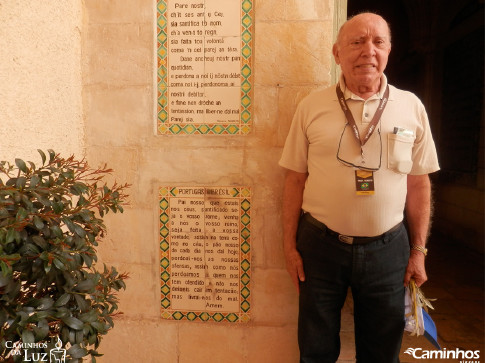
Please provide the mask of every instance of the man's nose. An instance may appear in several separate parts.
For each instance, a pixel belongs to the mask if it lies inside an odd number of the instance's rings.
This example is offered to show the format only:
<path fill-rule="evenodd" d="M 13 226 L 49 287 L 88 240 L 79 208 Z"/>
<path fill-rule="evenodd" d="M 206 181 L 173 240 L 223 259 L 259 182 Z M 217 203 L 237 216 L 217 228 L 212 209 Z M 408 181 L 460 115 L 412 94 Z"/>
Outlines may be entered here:
<path fill-rule="evenodd" d="M 362 51 L 362 55 L 364 56 L 371 57 L 375 55 L 375 50 L 376 50 L 375 46 L 372 41 L 367 41 L 363 44 Z"/>

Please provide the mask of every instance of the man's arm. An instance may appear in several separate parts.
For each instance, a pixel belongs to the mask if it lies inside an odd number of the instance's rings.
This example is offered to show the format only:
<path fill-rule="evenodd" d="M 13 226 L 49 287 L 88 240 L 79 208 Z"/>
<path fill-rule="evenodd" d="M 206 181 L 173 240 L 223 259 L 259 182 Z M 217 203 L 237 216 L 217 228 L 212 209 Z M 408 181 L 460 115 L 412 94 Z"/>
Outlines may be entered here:
<path fill-rule="evenodd" d="M 409 227 L 410 239 L 410 244 L 418 246 L 425 247 L 426 242 L 429 232 L 430 222 L 432 209 L 431 194 L 431 185 L 429 177 L 426 173 L 425 175 L 408 175 L 407 182 L 406 214 Z M 419 288 L 427 279 L 425 268 L 425 256 L 423 252 L 416 250 L 411 250 L 410 256 L 405 276 L 404 283 L 407 286 L 412 277 Z"/>
<path fill-rule="evenodd" d="M 305 278 L 302 259 L 296 247 L 296 237 L 303 197 L 303 192 L 308 174 L 296 172 L 291 170 L 287 170 L 285 181 L 283 196 L 283 221 L 284 249 L 287 269 L 296 288 L 299 292 L 299 281 L 304 281 Z"/>

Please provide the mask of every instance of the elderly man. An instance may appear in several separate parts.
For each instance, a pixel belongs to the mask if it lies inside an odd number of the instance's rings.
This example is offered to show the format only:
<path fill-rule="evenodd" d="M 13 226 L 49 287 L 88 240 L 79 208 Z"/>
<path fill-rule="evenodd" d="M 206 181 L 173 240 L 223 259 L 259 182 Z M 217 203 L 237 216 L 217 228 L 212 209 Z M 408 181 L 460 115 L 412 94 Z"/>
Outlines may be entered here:
<path fill-rule="evenodd" d="M 362 13 L 348 20 L 341 28 L 333 52 L 336 63 L 341 66 L 342 75 L 338 84 L 312 93 L 301 102 L 296 110 L 280 163 L 287 170 L 283 200 L 284 248 L 288 271 L 299 293 L 299 325 L 298 330 L 301 362 L 336 362 L 340 351 L 340 314 L 349 286 L 353 295 L 356 353 L 357 361 L 367 363 L 398 363 L 404 324 L 404 287 L 413 278 L 419 287 L 427 278 L 425 270 L 426 242 L 431 211 L 431 188 L 428 174 L 439 169 L 435 147 L 424 107 L 414 94 L 390 86 L 384 73 L 391 48 L 390 27 L 383 18 L 373 13 Z M 402 223 L 405 209 L 410 237 Z"/>

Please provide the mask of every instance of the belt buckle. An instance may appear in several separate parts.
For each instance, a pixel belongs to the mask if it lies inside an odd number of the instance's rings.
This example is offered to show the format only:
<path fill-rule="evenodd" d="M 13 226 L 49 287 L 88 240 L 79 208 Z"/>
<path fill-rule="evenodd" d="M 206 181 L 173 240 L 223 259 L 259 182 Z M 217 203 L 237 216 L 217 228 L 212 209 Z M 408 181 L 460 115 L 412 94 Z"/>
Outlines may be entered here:
<path fill-rule="evenodd" d="M 338 237 L 339 241 L 340 241 L 347 244 L 353 244 L 353 242 L 354 238 L 350 236 L 343 235 L 339 235 Z"/>

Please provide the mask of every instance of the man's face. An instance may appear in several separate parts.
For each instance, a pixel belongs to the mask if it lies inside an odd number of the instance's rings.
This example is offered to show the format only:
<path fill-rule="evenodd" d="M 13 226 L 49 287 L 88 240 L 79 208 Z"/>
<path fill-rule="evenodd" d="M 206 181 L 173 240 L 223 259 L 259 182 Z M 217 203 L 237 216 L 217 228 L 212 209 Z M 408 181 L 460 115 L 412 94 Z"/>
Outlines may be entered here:
<path fill-rule="evenodd" d="M 372 14 L 360 14 L 348 21 L 341 30 L 339 38 L 334 46 L 333 51 L 336 63 L 340 65 L 347 85 L 353 92 L 359 93 L 365 89 L 374 91 L 378 91 L 382 74 L 387 64 L 388 58 L 391 48 L 389 29 L 386 22 L 379 16 Z"/>

